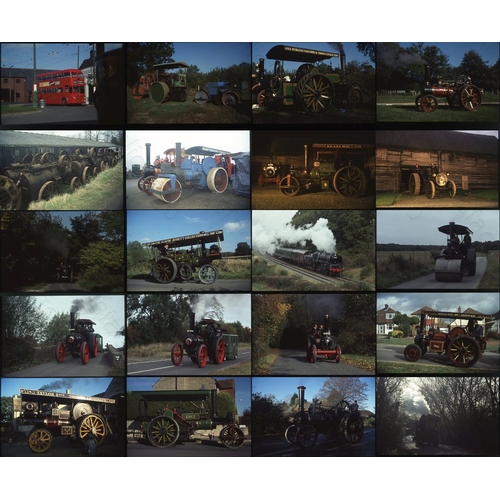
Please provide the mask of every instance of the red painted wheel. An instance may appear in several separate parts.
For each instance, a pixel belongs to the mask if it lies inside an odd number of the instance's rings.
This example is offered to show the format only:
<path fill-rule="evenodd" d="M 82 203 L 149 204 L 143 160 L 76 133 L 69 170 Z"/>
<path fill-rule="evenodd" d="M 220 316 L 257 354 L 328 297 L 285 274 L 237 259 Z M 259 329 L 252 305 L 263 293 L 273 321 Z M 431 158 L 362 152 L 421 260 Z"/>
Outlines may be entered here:
<path fill-rule="evenodd" d="M 88 343 L 84 341 L 81 345 L 80 350 L 80 354 L 81 360 L 84 365 L 88 363 L 90 356 L 90 351 Z"/>
<path fill-rule="evenodd" d="M 314 363 L 316 362 L 317 358 L 317 349 L 316 345 L 312 345 L 311 348 L 311 362 Z"/>
<path fill-rule="evenodd" d="M 212 353 L 211 357 L 214 363 L 215 364 L 219 364 L 223 362 L 224 361 L 225 349 L 224 339 L 220 335 L 218 338 L 214 339 L 214 341 L 212 347 Z"/>
<path fill-rule="evenodd" d="M 150 191 L 152 184 L 156 178 L 155 176 L 149 176 L 145 178 L 142 185 L 143 189 L 143 190 L 146 194 L 151 196 L 152 194 Z"/>
<path fill-rule="evenodd" d="M 64 342 L 58 342 L 56 349 L 56 360 L 59 364 L 60 363 L 64 362 L 65 358 L 65 346 Z"/>
<path fill-rule="evenodd" d="M 198 366 L 201 368 L 205 367 L 207 363 L 208 357 L 208 352 L 207 348 L 205 344 L 201 344 L 197 349 L 196 354 Z"/>
<path fill-rule="evenodd" d="M 420 105 L 420 109 L 425 112 L 428 113 L 433 112 L 437 109 L 438 105 L 438 101 L 437 100 L 434 96 L 430 95 L 426 95 L 422 97 Z"/>
<path fill-rule="evenodd" d="M 405 358 L 407 361 L 414 362 L 418 361 L 422 355 L 422 352 L 421 347 L 415 344 L 411 344 L 405 347 L 404 354 Z"/>
<path fill-rule="evenodd" d="M 339 363 L 341 359 L 342 350 L 340 345 L 338 345 L 337 348 L 337 353 L 335 357 L 335 363 Z"/>
<path fill-rule="evenodd" d="M 182 362 L 183 358 L 183 347 L 181 343 L 175 343 L 173 347 L 171 353 L 171 358 L 172 362 L 175 366 L 179 366 Z"/>

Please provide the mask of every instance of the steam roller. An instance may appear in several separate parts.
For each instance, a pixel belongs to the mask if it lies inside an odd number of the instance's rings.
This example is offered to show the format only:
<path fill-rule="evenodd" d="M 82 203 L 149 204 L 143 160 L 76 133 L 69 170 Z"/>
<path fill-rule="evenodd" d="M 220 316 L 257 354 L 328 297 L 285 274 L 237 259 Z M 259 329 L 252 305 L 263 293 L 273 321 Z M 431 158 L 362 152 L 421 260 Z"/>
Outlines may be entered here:
<path fill-rule="evenodd" d="M 443 282 L 460 282 L 462 279 L 462 259 L 455 259 L 451 260 L 441 259 L 437 259 L 435 265 L 435 277 L 436 281 Z"/>
<path fill-rule="evenodd" d="M 470 229 L 451 221 L 449 224 L 438 228 L 439 231 L 447 235 L 447 245 L 436 258 L 435 265 L 435 280 L 441 282 L 460 282 L 465 272 L 469 276 L 474 276 L 476 272 L 476 249 L 472 247 L 471 236 L 473 233 Z"/>

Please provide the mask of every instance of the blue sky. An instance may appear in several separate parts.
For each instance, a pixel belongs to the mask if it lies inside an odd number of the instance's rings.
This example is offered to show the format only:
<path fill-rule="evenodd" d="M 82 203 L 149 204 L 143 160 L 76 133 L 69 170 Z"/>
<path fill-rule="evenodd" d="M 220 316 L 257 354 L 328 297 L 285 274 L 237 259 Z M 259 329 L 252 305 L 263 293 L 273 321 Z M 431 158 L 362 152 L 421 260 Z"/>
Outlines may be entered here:
<path fill-rule="evenodd" d="M 305 397 L 308 401 L 312 401 L 313 397 L 317 396 L 327 378 L 319 377 L 253 377 L 252 384 L 252 392 L 264 395 L 274 395 L 278 401 L 283 401 L 287 400 L 295 393 L 297 393 L 297 387 L 302 386 L 306 386 Z M 366 405 L 359 408 L 375 412 L 375 377 L 361 377 L 362 381 L 368 384 L 367 394 L 368 396 Z"/>
<path fill-rule="evenodd" d="M 199 68 L 201 72 L 207 72 L 216 68 L 226 68 L 235 64 L 238 65 L 243 62 L 251 63 L 251 43 L 215 43 L 211 42 L 195 43 L 190 43 L 186 42 L 178 43 L 174 43 L 174 50 L 173 59 L 177 62 L 184 62 L 189 65 L 195 65 Z M 208 25 L 206 29 L 211 29 Z"/>
<path fill-rule="evenodd" d="M 494 42 L 490 43 L 482 42 L 425 42 L 424 46 L 434 45 L 440 48 L 443 53 L 448 56 L 450 65 L 453 66 L 458 66 L 461 64 L 464 54 L 472 50 L 475 50 L 489 66 L 494 65 L 497 61 L 499 57 L 499 42 Z M 413 43 L 399 43 L 404 48 L 409 47 Z"/>
<path fill-rule="evenodd" d="M 245 409 L 249 408 L 251 404 L 251 382 L 250 377 L 213 377 L 217 380 L 225 380 L 230 379 L 235 380 L 236 398 L 238 413 L 241 415 Z M 159 377 L 127 377 L 127 391 L 147 391 L 152 390 L 153 385 L 161 378 Z"/>
<path fill-rule="evenodd" d="M 175 237 L 186 236 L 199 233 L 201 231 L 207 232 L 222 229 L 224 233 L 224 240 L 222 244 L 223 251 L 235 251 L 238 242 L 246 242 L 251 246 L 250 236 L 251 232 L 250 210 L 137 210 L 128 210 L 127 215 L 127 243 L 134 241 L 145 243 Z"/>
<path fill-rule="evenodd" d="M 84 60 L 89 58 L 92 46 L 86 43 L 4 43 L 1 46 L 1 64 L 2 68 L 7 68 L 11 67 L 20 68 L 33 68 L 34 44 L 36 47 L 36 67 L 40 69 L 63 69 L 78 68 Z M 105 44 L 105 51 L 120 47 L 122 44 Z"/>
<path fill-rule="evenodd" d="M 93 396 L 105 392 L 112 380 L 112 378 L 101 377 L 97 378 L 2 378 L 1 383 L 1 396 L 11 397 L 15 394 L 19 394 L 19 389 L 45 390 L 65 393 L 68 388 L 73 395 Z"/>
<path fill-rule="evenodd" d="M 272 71 L 274 66 L 274 60 L 266 60 L 266 55 L 269 50 L 276 45 L 282 44 L 300 48 L 306 48 L 316 50 L 320 50 L 328 52 L 339 53 L 339 49 L 329 43 L 309 42 L 254 42 L 252 45 L 252 62 L 257 64 L 260 58 L 265 58 L 264 66 L 268 71 Z M 342 43 L 346 56 L 346 63 L 356 60 L 360 62 L 367 62 L 371 63 L 370 59 L 357 50 L 356 43 L 350 42 Z M 285 61 L 284 66 L 286 70 L 296 70 L 302 63 L 289 61 Z M 340 64 L 340 58 L 332 58 L 323 62 L 330 63 L 335 67 Z"/>

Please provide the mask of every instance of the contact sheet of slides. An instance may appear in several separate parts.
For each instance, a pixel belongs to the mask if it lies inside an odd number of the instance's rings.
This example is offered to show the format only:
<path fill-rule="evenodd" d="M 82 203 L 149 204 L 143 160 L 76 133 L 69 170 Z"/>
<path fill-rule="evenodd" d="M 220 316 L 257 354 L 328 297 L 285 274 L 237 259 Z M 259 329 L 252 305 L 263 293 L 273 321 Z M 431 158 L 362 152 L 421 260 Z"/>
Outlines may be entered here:
<path fill-rule="evenodd" d="M 339 43 L 210 43 L 95 43 L 1 43 L 0 215 L 2 378 L 2 457 L 280 457 L 499 456 L 500 355 L 499 214 L 500 43 Z"/>

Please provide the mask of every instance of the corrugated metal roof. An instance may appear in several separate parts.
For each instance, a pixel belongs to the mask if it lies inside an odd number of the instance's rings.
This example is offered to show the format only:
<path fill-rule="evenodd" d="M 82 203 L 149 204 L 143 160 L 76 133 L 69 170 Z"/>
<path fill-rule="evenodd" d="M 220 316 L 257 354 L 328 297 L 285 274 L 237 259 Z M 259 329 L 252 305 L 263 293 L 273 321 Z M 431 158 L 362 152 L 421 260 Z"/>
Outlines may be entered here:
<path fill-rule="evenodd" d="M 11 147 L 69 147 L 115 147 L 115 144 L 108 142 L 103 142 L 56 135 L 51 135 L 36 133 L 32 133 L 16 131 L 0 131 L 0 147 L 6 148 Z"/>
<path fill-rule="evenodd" d="M 377 131 L 376 136 L 376 142 L 377 146 L 398 148 L 413 149 L 420 151 L 424 150 L 428 150 L 456 152 L 462 152 L 486 155 L 498 156 L 498 141 L 496 137 L 488 135 L 475 134 L 456 131 L 426 130 L 424 131 Z"/>

